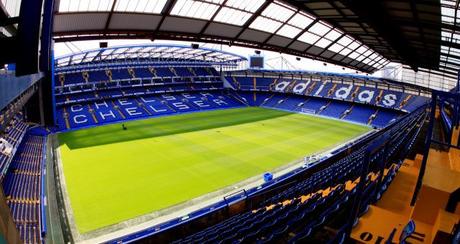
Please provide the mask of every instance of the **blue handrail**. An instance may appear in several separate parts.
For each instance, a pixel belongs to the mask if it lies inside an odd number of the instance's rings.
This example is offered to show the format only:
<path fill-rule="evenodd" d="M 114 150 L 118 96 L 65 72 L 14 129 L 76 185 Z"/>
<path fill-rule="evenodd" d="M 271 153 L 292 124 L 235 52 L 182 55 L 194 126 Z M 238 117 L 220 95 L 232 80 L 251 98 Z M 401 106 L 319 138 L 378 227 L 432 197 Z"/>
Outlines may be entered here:
<path fill-rule="evenodd" d="M 41 230 L 41 234 L 43 240 L 45 236 L 46 237 L 47 230 L 46 219 L 46 200 L 47 202 L 46 193 L 45 183 L 46 173 L 46 137 L 43 137 L 43 146 L 42 153 L 43 151 L 42 165 L 41 186 L 40 202 L 41 212 L 41 219 L 40 217 L 41 223 L 40 222 Z"/>

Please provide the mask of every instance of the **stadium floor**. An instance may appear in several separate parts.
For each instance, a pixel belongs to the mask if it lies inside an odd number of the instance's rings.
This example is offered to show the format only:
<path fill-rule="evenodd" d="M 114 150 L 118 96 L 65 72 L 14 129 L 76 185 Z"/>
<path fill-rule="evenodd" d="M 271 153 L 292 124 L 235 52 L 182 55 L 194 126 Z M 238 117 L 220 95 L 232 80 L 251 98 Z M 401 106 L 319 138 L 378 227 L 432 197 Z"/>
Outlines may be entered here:
<path fill-rule="evenodd" d="M 123 130 L 121 124 L 114 124 L 59 134 L 61 161 L 63 165 L 66 186 L 78 231 L 85 233 L 181 203 L 274 169 L 303 158 L 303 156 L 328 149 L 369 131 L 369 127 L 318 117 L 262 108 L 237 108 L 170 116 L 125 122 L 127 130 Z"/>

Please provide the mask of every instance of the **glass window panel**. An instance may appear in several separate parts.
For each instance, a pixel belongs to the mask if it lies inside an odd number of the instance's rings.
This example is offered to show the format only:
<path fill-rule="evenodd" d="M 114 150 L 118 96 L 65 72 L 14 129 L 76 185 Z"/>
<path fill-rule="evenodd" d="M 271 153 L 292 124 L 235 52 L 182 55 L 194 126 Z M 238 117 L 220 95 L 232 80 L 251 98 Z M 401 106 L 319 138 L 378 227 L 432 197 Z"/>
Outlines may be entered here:
<path fill-rule="evenodd" d="M 278 34 L 286 37 L 293 38 L 298 35 L 301 31 L 302 30 L 288 25 L 284 25 L 277 33 Z"/>
<path fill-rule="evenodd" d="M 129 1 L 117 1 L 117 3 L 114 9 L 115 11 L 119 11 L 122 12 L 126 11 L 128 7 Z"/>
<path fill-rule="evenodd" d="M 250 26 L 251 28 L 260 30 L 272 33 L 273 33 L 283 24 L 280 22 L 276 21 L 260 16 L 259 16 L 252 22 Z"/>
<path fill-rule="evenodd" d="M 136 12 L 146 12 L 146 8 L 149 3 L 152 0 L 138 0 L 133 2 L 137 2 L 136 5 L 136 6 L 133 11 Z"/>
<path fill-rule="evenodd" d="M 144 11 L 144 12 L 153 13 L 161 13 L 167 1 L 168 0 L 149 0 L 145 6 Z"/>
<path fill-rule="evenodd" d="M 358 53 L 354 52 L 353 51 L 350 55 L 349 53 L 349 57 L 352 59 L 356 59 L 359 55 Z"/>
<path fill-rule="evenodd" d="M 174 6 L 171 12 L 172 15 L 176 15 L 189 17 L 209 20 L 214 14 L 217 10 L 219 6 L 217 4 L 221 3 L 224 0 L 202 0 L 198 1 L 194 0 L 178 0 Z"/>
<path fill-rule="evenodd" d="M 88 0 L 80 0 L 79 5 L 79 10 L 82 11 L 88 11 L 89 9 L 90 1 Z"/>
<path fill-rule="evenodd" d="M 315 18 L 313 17 L 308 16 L 302 13 L 297 13 L 290 19 L 288 23 L 299 28 L 304 29 L 308 26 L 313 22 Z"/>
<path fill-rule="evenodd" d="M 455 65 L 451 64 L 445 64 L 445 66 L 451 68 L 456 69 L 456 70 L 460 68 L 460 66 Z"/>
<path fill-rule="evenodd" d="M 352 52 L 352 50 L 348 48 L 346 48 L 341 51 L 340 52 L 341 55 L 346 56 Z"/>
<path fill-rule="evenodd" d="M 79 11 L 79 1 L 70 1 L 69 7 L 69 11 Z"/>
<path fill-rule="evenodd" d="M 361 61 L 366 57 L 362 55 L 356 58 L 357 61 Z"/>
<path fill-rule="evenodd" d="M 373 51 L 369 49 L 369 50 L 364 53 L 364 56 L 369 57 L 373 52 Z"/>
<path fill-rule="evenodd" d="M 248 1 L 234 0 L 228 0 L 225 5 L 228 6 L 229 6 L 243 10 L 253 13 L 259 9 L 261 5 L 266 1 L 264 0 L 252 0 Z"/>
<path fill-rule="evenodd" d="M 223 7 L 216 16 L 214 20 L 217 21 L 241 26 L 242 25 L 252 16 L 252 14 L 238 10 L 225 7 Z"/>
<path fill-rule="evenodd" d="M 456 65 L 460 65 L 460 60 L 459 59 L 451 58 L 447 60 L 449 61 L 447 62 L 458 64 Z"/>
<path fill-rule="evenodd" d="M 114 0 L 79 0 L 81 1 L 75 0 L 61 0 L 60 3 L 59 8 L 59 12 L 72 12 L 93 11 L 110 11 L 112 7 Z"/>
<path fill-rule="evenodd" d="M 136 11 L 139 5 L 139 1 L 137 0 L 130 0 L 126 10 L 128 12 L 138 12 Z"/>
<path fill-rule="evenodd" d="M 445 5 L 449 5 L 453 7 L 454 5 L 455 7 L 455 1 L 453 0 L 441 0 L 441 4 Z"/>
<path fill-rule="evenodd" d="M 454 17 L 455 15 L 455 9 L 451 8 L 443 7 L 441 7 L 441 14 L 445 16 L 447 16 Z"/>
<path fill-rule="evenodd" d="M 318 35 L 323 36 L 332 29 L 330 28 L 322 22 L 318 22 L 314 24 L 309 30 L 311 32 Z"/>
<path fill-rule="evenodd" d="M 299 40 L 306 43 L 313 44 L 318 40 L 320 39 L 320 37 L 314 34 L 307 32 L 305 32 L 305 33 L 301 35 L 298 39 Z"/>
<path fill-rule="evenodd" d="M 321 39 L 314 45 L 322 48 L 326 48 L 329 44 L 333 43 L 332 42 L 324 38 Z"/>
<path fill-rule="evenodd" d="M 446 37 L 450 37 L 452 33 L 449 31 L 442 31 L 441 34 L 441 36 Z M 445 28 L 444 30 L 446 30 Z"/>
<path fill-rule="evenodd" d="M 333 52 L 338 53 L 344 48 L 344 47 L 339 44 L 335 43 L 336 44 L 331 45 L 328 49 Z"/>
<path fill-rule="evenodd" d="M 362 61 L 366 64 L 368 64 L 372 61 L 368 58 L 367 58 Z M 363 57 L 364 57 L 364 56 L 363 55 Z"/>
<path fill-rule="evenodd" d="M 453 24 L 455 20 L 455 18 L 446 16 L 441 16 L 441 19 L 443 23 Z"/>
<path fill-rule="evenodd" d="M 342 35 L 342 32 L 338 31 L 340 30 L 334 29 L 330 31 L 326 36 L 326 38 L 332 41 L 334 41 Z"/>
<path fill-rule="evenodd" d="M 349 48 L 353 50 L 360 46 L 361 44 L 355 41 L 355 42 L 352 43 L 348 45 Z"/>
<path fill-rule="evenodd" d="M 344 46 L 348 46 L 352 41 L 352 39 L 351 38 L 347 36 L 344 36 L 338 40 L 338 43 Z"/>
<path fill-rule="evenodd" d="M 262 15 L 274 19 L 284 22 L 288 20 L 294 13 L 294 10 L 291 9 L 281 5 L 280 3 L 272 3 L 263 11 Z"/>
<path fill-rule="evenodd" d="M 359 47 L 356 51 L 361 54 L 363 54 L 366 50 L 367 52 L 367 48 L 364 46 L 360 46 L 362 47 Z"/>

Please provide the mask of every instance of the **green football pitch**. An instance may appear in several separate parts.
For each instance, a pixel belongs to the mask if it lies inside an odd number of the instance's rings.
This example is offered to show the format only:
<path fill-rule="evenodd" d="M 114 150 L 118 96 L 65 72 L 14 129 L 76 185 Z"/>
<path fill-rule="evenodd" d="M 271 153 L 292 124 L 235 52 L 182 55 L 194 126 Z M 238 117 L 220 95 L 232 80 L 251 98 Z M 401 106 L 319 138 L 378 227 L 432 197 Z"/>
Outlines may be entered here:
<path fill-rule="evenodd" d="M 369 131 L 369 127 L 318 117 L 260 108 L 237 108 L 154 118 L 123 123 L 128 129 L 123 131 L 120 123 L 59 134 L 60 150 L 67 190 L 78 231 L 84 233 L 175 205 L 255 176 L 303 158 L 303 156 L 330 148 Z"/>

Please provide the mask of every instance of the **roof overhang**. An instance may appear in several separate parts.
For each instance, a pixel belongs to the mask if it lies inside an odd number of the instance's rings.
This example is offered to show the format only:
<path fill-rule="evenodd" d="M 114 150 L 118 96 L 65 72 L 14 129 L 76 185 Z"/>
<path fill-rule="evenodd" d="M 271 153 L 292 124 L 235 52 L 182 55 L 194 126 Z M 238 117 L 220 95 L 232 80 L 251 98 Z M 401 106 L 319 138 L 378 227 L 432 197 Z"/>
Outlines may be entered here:
<path fill-rule="evenodd" d="M 451 77 L 455 77 L 460 67 L 460 59 L 454 55 L 460 55 L 459 45 L 460 41 L 460 24 L 458 20 L 460 17 L 459 0 L 424 0 L 420 1 L 414 0 L 403 1 L 395 0 L 347 0 L 341 1 L 319 0 L 288 0 L 291 4 L 320 16 L 342 29 L 371 48 L 377 51 L 393 62 L 401 63 L 409 66 L 416 71 L 420 68 L 439 70 Z"/>
<path fill-rule="evenodd" d="M 121 1 L 113 0 L 96 0 L 90 2 L 95 6 L 95 2 L 109 2 L 108 6 L 102 8 L 82 11 L 61 11 L 57 3 L 54 26 L 54 38 L 56 42 L 83 40 L 106 39 L 161 39 L 195 41 L 236 45 L 280 52 L 323 61 L 362 71 L 368 73 L 372 73 L 384 67 L 389 61 L 378 52 L 374 51 L 358 40 L 320 18 L 301 9 L 280 1 L 266 0 L 246 1 L 224 0 L 159 0 L 154 3 L 161 3 L 161 7 L 153 6 L 146 12 L 146 8 L 126 11 L 125 6 L 119 6 Z M 258 2 L 257 6 L 248 6 Z M 194 4 L 201 4 L 198 9 Z M 91 9 L 92 5 L 86 8 Z"/>
<path fill-rule="evenodd" d="M 98 65 L 109 64 L 119 64 L 121 60 L 124 63 L 149 63 L 153 62 L 162 63 L 181 63 L 194 64 L 192 63 L 211 65 L 237 66 L 243 62 L 248 61 L 245 57 L 224 51 L 207 48 L 195 48 L 188 46 L 178 45 L 152 44 L 150 45 L 135 45 L 121 46 L 106 48 L 95 49 L 63 56 L 55 58 L 55 65 L 57 69 L 69 67 Z"/>

